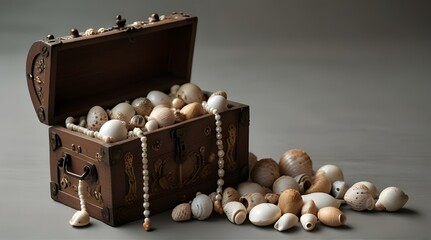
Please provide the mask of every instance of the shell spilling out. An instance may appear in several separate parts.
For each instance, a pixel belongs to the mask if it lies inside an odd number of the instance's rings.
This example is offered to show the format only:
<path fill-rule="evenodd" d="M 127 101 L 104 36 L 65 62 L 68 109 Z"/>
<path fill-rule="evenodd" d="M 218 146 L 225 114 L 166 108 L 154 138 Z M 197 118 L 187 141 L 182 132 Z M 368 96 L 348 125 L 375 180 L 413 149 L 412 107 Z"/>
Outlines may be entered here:
<path fill-rule="evenodd" d="M 152 118 L 156 120 L 160 128 L 161 127 L 165 127 L 171 125 L 175 123 L 175 116 L 173 112 L 170 108 L 164 107 L 158 107 L 154 108 L 149 117 L 150 120 Z"/>
<path fill-rule="evenodd" d="M 377 198 L 379 195 L 379 193 L 375 185 L 372 183 L 368 181 L 362 181 L 355 183 L 352 187 L 357 184 L 362 184 L 366 186 L 369 190 L 371 194 L 374 197 L 372 198 Z"/>
<path fill-rule="evenodd" d="M 313 179 L 310 186 L 305 193 L 307 194 L 315 192 L 331 193 L 332 184 L 331 182 L 324 174 L 320 173 L 318 174 L 316 174 L 316 175 Z"/>
<path fill-rule="evenodd" d="M 191 204 L 191 207 L 192 215 L 195 219 L 202 220 L 209 218 L 213 210 L 213 203 L 210 198 L 210 197 L 204 194 L 198 194 L 193 200 Z"/>
<path fill-rule="evenodd" d="M 247 193 L 239 198 L 239 202 L 243 204 L 247 210 L 247 214 L 248 213 L 250 212 L 252 208 L 261 203 L 265 203 L 266 201 L 266 200 L 263 194 L 256 192 L 252 193 Z"/>
<path fill-rule="evenodd" d="M 181 99 L 187 104 L 194 103 L 192 102 L 201 103 L 204 99 L 204 95 L 202 91 L 196 84 L 190 83 L 186 83 L 182 85 L 181 85 L 177 91 L 176 92 L 176 97 Z"/>
<path fill-rule="evenodd" d="M 343 199 L 346 192 L 349 188 L 349 186 L 343 181 L 336 181 L 332 183 L 331 195 L 335 198 L 339 199 Z"/>
<path fill-rule="evenodd" d="M 230 201 L 223 206 L 223 210 L 229 221 L 235 224 L 242 224 L 245 220 L 247 216 L 247 212 L 246 208 L 242 203 L 235 201 Z"/>
<path fill-rule="evenodd" d="M 283 214 L 286 213 L 294 213 L 292 214 L 298 215 L 300 212 L 303 205 L 303 200 L 300 193 L 297 190 L 293 189 L 286 189 L 288 190 L 283 191 L 280 196 L 278 202 L 278 206 L 281 210 Z"/>
<path fill-rule="evenodd" d="M 243 182 L 238 185 L 237 190 L 239 192 L 240 196 L 244 195 L 247 193 L 252 192 L 250 193 L 257 192 L 262 194 L 266 194 L 267 193 L 265 189 L 260 185 L 256 183 L 252 182 Z"/>
<path fill-rule="evenodd" d="M 184 106 L 180 111 L 180 113 L 184 115 L 186 119 L 190 119 L 206 114 L 206 112 L 202 105 L 201 104 L 197 102 L 193 102 Z"/>
<path fill-rule="evenodd" d="M 279 207 L 276 205 L 269 203 L 262 203 L 257 205 L 251 210 L 249 214 L 249 218 L 250 222 L 257 226 L 267 226 L 273 224 L 279 219 L 281 215 L 281 211 Z"/>
<path fill-rule="evenodd" d="M 297 183 L 295 179 L 289 176 L 285 175 L 280 177 L 275 180 L 272 186 L 272 189 L 273 193 L 280 194 L 285 190 L 288 189 L 294 189 L 299 191 L 298 183 Z"/>
<path fill-rule="evenodd" d="M 345 214 L 338 208 L 334 207 L 324 207 L 318 211 L 318 220 L 325 225 L 333 227 L 337 227 L 345 224 L 347 220 L 347 218 Z"/>
<path fill-rule="evenodd" d="M 317 208 L 320 209 L 324 207 L 332 206 L 333 207 L 339 208 L 341 204 L 342 200 L 336 199 L 330 195 L 326 193 L 318 192 L 314 192 L 316 193 L 313 193 L 302 195 L 302 198 L 304 202 L 306 202 L 310 200 L 313 200 Z"/>
<path fill-rule="evenodd" d="M 397 211 L 403 207 L 406 204 L 409 199 L 408 195 L 402 190 L 400 188 L 391 186 L 393 187 L 388 187 L 383 190 L 380 194 L 378 199 L 375 205 L 375 209 L 381 211 L 383 210 L 392 212 Z"/>
<path fill-rule="evenodd" d="M 132 108 L 133 107 L 137 114 L 141 115 L 142 116 L 149 116 L 153 108 L 153 106 L 150 100 L 144 97 L 140 97 L 135 99 L 134 99 L 131 104 Z"/>
<path fill-rule="evenodd" d="M 298 149 L 291 149 L 287 151 L 280 157 L 279 163 L 280 171 L 282 175 L 288 175 L 294 177 L 301 174 L 305 174 L 309 176 L 313 176 L 312 162 L 310 157 L 309 156 L 305 151 Z"/>
<path fill-rule="evenodd" d="M 134 109 L 130 104 L 126 102 L 123 102 L 118 104 L 113 108 L 109 111 L 110 119 L 117 119 L 123 121 L 128 124 L 130 123 L 130 121 L 135 114 L 135 110 Z"/>
<path fill-rule="evenodd" d="M 310 187 L 312 183 L 311 182 L 311 176 L 305 174 L 301 174 L 294 177 L 295 180 L 298 184 L 299 191 L 301 194 L 305 194 L 305 193 Z"/>
<path fill-rule="evenodd" d="M 171 107 L 172 100 L 171 99 L 167 94 L 161 91 L 155 90 L 153 90 L 149 92 L 146 97 L 151 103 L 154 107 L 161 105 L 169 108 L 170 107 Z"/>
<path fill-rule="evenodd" d="M 277 204 L 278 203 L 279 195 L 274 193 L 267 193 L 265 196 L 266 201 L 269 203 Z"/>
<path fill-rule="evenodd" d="M 93 131 L 99 131 L 102 125 L 109 120 L 108 115 L 104 109 L 102 107 L 98 106 L 93 106 L 89 111 L 86 118 L 87 128 Z"/>
<path fill-rule="evenodd" d="M 350 188 L 348 189 L 344 196 L 344 199 L 346 202 L 352 209 L 357 211 L 372 210 L 374 209 L 375 202 L 368 188 L 363 184 L 355 184 Z"/>
<path fill-rule="evenodd" d="M 313 230 L 314 229 L 318 219 L 317 219 L 316 215 L 310 213 L 306 213 L 302 215 L 301 214 L 300 221 L 302 226 L 304 230 L 309 231 Z"/>
<path fill-rule="evenodd" d="M 344 181 L 344 176 L 342 171 L 339 167 L 335 165 L 328 164 L 321 167 L 316 171 L 316 175 L 320 173 L 324 174 L 329 180 L 332 183 L 336 181 Z"/>
<path fill-rule="evenodd" d="M 306 214 L 310 214 L 317 215 L 318 209 L 316 205 L 313 200 L 309 200 L 305 202 L 304 203 L 301 209 L 301 213 L 302 215 Z"/>
<path fill-rule="evenodd" d="M 191 219 L 191 207 L 189 203 L 183 203 L 178 205 L 172 210 L 171 217 L 173 221 L 181 222 L 182 221 L 187 221 Z"/>
<path fill-rule="evenodd" d="M 284 231 L 289 229 L 295 226 L 299 221 L 298 217 L 294 214 L 290 213 L 285 213 L 280 217 L 274 225 L 274 228 L 279 231 Z"/>
<path fill-rule="evenodd" d="M 224 189 L 222 196 L 222 206 L 223 206 L 227 203 L 232 201 L 236 201 L 239 202 L 240 197 L 241 197 L 237 190 L 231 187 L 228 187 Z"/>
<path fill-rule="evenodd" d="M 272 188 L 273 184 L 276 179 L 280 177 L 279 165 L 276 161 L 270 158 L 266 158 L 258 161 L 254 166 L 251 172 L 251 180 L 265 187 Z"/>

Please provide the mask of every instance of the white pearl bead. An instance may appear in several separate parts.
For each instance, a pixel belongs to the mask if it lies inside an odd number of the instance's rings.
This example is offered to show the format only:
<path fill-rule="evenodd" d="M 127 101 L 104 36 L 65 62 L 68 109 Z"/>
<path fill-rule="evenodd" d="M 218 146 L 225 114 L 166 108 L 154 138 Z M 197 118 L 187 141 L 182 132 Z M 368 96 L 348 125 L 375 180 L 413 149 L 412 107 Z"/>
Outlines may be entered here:
<path fill-rule="evenodd" d="M 215 120 L 217 121 L 221 119 L 221 116 L 218 114 L 215 115 Z"/>
<path fill-rule="evenodd" d="M 222 195 L 221 194 L 217 194 L 215 197 L 216 202 L 217 201 L 221 201 L 222 199 Z"/>
<path fill-rule="evenodd" d="M 144 200 L 147 200 L 147 202 L 149 198 L 149 194 L 148 193 L 144 193 L 143 196 Z"/>
<path fill-rule="evenodd" d="M 146 150 L 147 146 L 147 143 L 143 142 L 142 141 L 141 146 L 144 150 L 144 147 Z"/>
<path fill-rule="evenodd" d="M 220 140 L 222 139 L 222 134 L 221 133 L 217 133 L 216 136 L 217 139 Z"/>
<path fill-rule="evenodd" d="M 150 211 L 149 210 L 145 210 L 144 212 L 144 216 L 147 217 L 149 217 L 150 213 Z"/>
<path fill-rule="evenodd" d="M 143 187 L 143 189 L 144 193 L 148 193 L 149 191 L 149 187 L 147 186 L 145 187 Z"/>
<path fill-rule="evenodd" d="M 223 150 L 218 150 L 218 154 L 217 152 L 219 158 L 220 158 L 224 157 L 225 153 Z"/>
<path fill-rule="evenodd" d="M 222 128 L 220 127 L 216 127 L 216 132 L 218 133 L 222 132 Z"/>
<path fill-rule="evenodd" d="M 221 178 L 217 180 L 217 185 L 219 186 L 223 186 L 224 184 L 224 180 Z"/>
<path fill-rule="evenodd" d="M 149 208 L 150 205 L 149 202 L 144 202 L 143 205 L 144 208 Z"/>
<path fill-rule="evenodd" d="M 148 176 L 149 174 L 149 172 L 146 168 L 145 170 L 144 168 L 143 173 L 144 176 Z M 145 167 L 147 167 L 146 165 Z"/>
<path fill-rule="evenodd" d="M 224 169 L 219 169 L 218 172 L 218 176 L 221 178 L 223 178 L 225 173 Z"/>
<path fill-rule="evenodd" d="M 221 120 L 217 120 L 216 122 L 216 126 L 220 127 L 222 125 L 222 121 Z"/>

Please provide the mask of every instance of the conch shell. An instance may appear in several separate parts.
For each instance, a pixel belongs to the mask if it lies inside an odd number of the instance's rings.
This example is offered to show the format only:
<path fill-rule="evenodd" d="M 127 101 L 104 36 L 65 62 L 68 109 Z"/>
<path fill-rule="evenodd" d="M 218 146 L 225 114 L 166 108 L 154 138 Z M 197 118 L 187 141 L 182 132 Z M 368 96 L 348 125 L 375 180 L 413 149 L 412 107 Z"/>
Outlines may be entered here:
<path fill-rule="evenodd" d="M 409 199 L 408 195 L 398 187 L 392 187 L 394 186 L 386 188 L 380 193 L 380 195 L 375 205 L 375 209 L 378 210 L 382 210 L 391 211 L 389 212 L 397 211 L 403 207 L 407 202 Z"/>
<path fill-rule="evenodd" d="M 281 210 L 283 214 L 286 213 L 292 213 L 296 215 L 298 215 L 303 205 L 303 200 L 300 193 L 297 190 L 293 189 L 287 189 L 280 195 L 278 203 L 278 206 Z"/>
<path fill-rule="evenodd" d="M 344 225 L 347 220 L 347 218 L 343 212 L 339 209 L 335 207 L 324 207 L 318 211 L 318 218 L 320 222 L 328 226 L 337 227 L 343 225 Z"/>
<path fill-rule="evenodd" d="M 298 184 L 299 191 L 301 194 L 305 194 L 306 191 L 310 188 L 311 184 L 311 176 L 305 174 L 301 174 L 294 177 L 294 178 Z"/>
<path fill-rule="evenodd" d="M 279 165 L 276 161 L 270 158 L 266 158 L 258 161 L 254 166 L 251 172 L 251 180 L 265 187 L 272 188 L 273 184 L 276 179 L 280 177 Z"/>
<path fill-rule="evenodd" d="M 310 157 L 309 156 L 305 151 L 298 149 L 291 149 L 287 151 L 280 157 L 279 163 L 280 171 L 282 175 L 288 175 L 294 177 L 301 174 L 305 174 L 309 176 L 313 176 L 312 162 Z"/>

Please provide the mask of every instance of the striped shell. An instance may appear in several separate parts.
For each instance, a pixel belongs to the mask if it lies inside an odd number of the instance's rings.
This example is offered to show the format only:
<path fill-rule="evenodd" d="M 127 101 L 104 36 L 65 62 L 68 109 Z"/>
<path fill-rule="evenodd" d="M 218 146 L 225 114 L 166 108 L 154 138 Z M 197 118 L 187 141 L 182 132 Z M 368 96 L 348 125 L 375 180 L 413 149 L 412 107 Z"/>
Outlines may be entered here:
<path fill-rule="evenodd" d="M 266 158 L 258 161 L 254 166 L 251 172 L 251 180 L 265 187 L 272 188 L 273 184 L 276 179 L 280 177 L 279 166 L 276 161 L 271 158 Z"/>
<path fill-rule="evenodd" d="M 189 203 L 184 203 L 177 205 L 172 211 L 171 216 L 173 221 L 177 221 L 178 222 L 183 221 L 187 221 L 191 219 L 191 207 Z"/>
<path fill-rule="evenodd" d="M 305 151 L 298 149 L 293 149 L 286 151 L 280 158 L 279 163 L 280 171 L 282 175 L 288 175 L 294 177 L 301 174 L 305 174 L 309 176 L 313 176 L 312 162 L 310 157 L 309 156 Z"/>

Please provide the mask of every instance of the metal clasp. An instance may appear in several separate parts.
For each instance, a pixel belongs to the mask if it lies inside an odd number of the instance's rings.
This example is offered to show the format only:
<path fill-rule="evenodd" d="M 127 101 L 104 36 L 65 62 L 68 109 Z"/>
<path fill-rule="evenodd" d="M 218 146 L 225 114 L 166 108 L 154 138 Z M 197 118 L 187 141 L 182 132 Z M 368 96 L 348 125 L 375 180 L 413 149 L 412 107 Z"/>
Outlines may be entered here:
<path fill-rule="evenodd" d="M 174 138 L 175 146 L 175 151 L 174 149 L 175 157 L 175 161 L 179 164 L 183 163 L 186 159 L 187 157 L 186 146 L 184 138 L 185 134 L 184 129 L 180 128 L 179 129 L 173 130 L 171 133 L 171 137 Z"/>
<path fill-rule="evenodd" d="M 59 167 L 64 169 L 64 172 L 65 174 L 78 179 L 81 180 L 87 179 L 90 178 L 96 178 L 97 176 L 96 167 L 93 165 L 85 165 L 83 169 L 83 173 L 81 174 L 74 173 L 68 170 L 68 169 L 72 163 L 71 155 L 67 154 L 64 154 L 62 158 L 60 159 L 58 163 Z"/>

